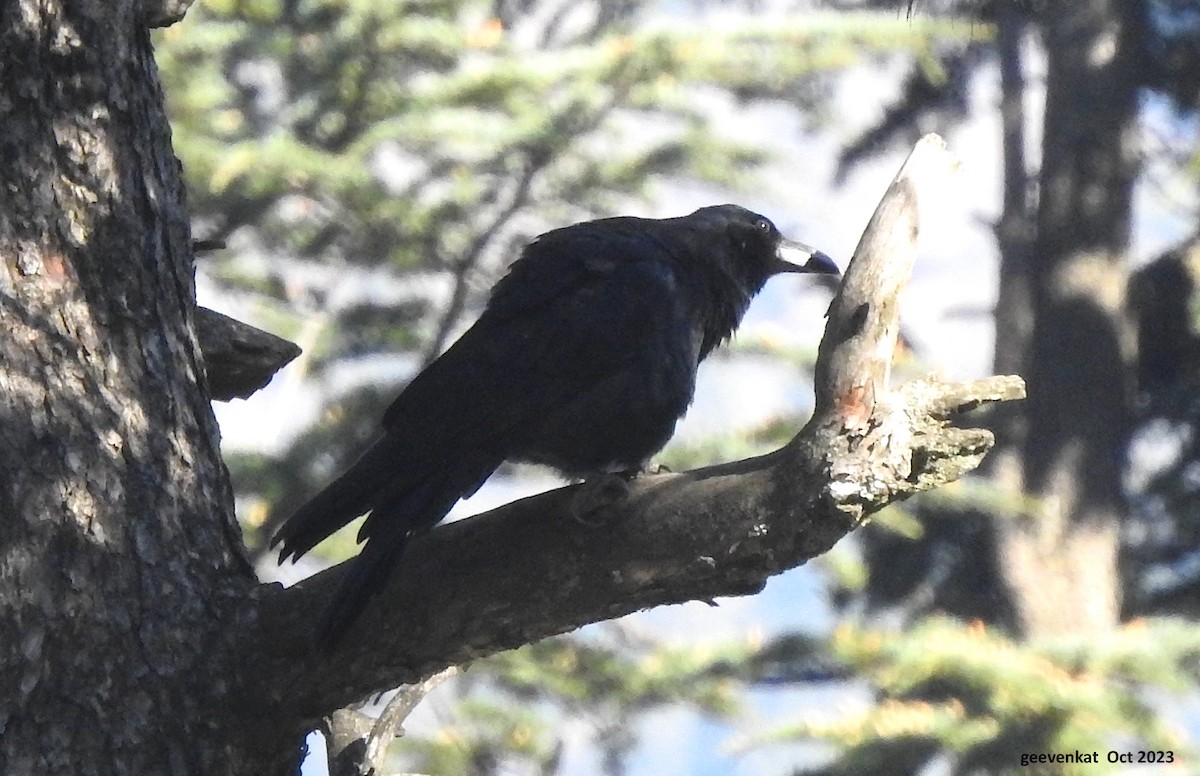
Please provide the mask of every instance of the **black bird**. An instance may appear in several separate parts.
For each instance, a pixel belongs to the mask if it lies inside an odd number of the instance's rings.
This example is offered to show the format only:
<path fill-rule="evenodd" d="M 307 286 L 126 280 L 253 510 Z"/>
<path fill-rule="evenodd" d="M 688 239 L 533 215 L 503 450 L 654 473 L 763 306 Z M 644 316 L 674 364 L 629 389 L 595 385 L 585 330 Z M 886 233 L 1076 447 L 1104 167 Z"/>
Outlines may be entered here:
<path fill-rule="evenodd" d="M 457 501 L 474 493 L 504 460 L 547 464 L 572 477 L 638 470 L 666 444 L 693 397 L 698 364 L 736 329 L 752 298 L 772 275 L 784 272 L 838 273 L 836 265 L 824 254 L 782 237 L 770 220 L 736 205 L 719 205 L 669 219 L 606 218 L 553 230 L 534 240 L 495 287 L 481 317 L 464 335 L 409 383 L 383 416 L 383 435 L 347 471 L 293 515 L 275 535 L 271 545 L 282 544 L 280 560 L 299 557 L 360 514 L 371 512 L 357 536 L 366 545 L 347 573 L 317 638 L 324 648 L 332 647 L 385 581 L 410 538 L 436 525 Z"/>

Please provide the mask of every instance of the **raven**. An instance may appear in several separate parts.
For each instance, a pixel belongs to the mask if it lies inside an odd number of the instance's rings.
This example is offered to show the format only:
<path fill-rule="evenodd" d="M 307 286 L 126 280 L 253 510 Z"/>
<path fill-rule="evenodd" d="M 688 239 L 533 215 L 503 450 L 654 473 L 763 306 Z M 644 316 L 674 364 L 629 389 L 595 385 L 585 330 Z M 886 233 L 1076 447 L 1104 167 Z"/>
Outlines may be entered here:
<path fill-rule="evenodd" d="M 271 541 L 282 546 L 279 560 L 298 558 L 357 516 L 370 512 L 357 537 L 365 543 L 325 616 L 317 643 L 330 649 L 382 586 L 411 538 L 435 526 L 459 499 L 469 496 L 507 459 L 548 465 L 571 477 L 637 471 L 666 444 L 693 397 L 698 364 L 736 329 L 751 300 L 771 275 L 784 272 L 839 273 L 827 255 L 782 237 L 770 220 L 734 204 L 704 207 L 687 216 L 663 219 L 612 217 L 552 230 L 534 240 L 495 287 L 479 320 L 407 385 L 382 417 L 383 435 L 342 475 L 289 518 Z"/>

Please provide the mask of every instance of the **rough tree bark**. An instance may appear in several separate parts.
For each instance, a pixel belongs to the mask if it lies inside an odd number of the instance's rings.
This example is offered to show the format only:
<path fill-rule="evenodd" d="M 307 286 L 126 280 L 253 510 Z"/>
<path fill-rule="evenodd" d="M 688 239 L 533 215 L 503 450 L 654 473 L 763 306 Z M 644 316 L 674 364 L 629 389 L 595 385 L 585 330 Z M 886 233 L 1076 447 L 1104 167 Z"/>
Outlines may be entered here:
<path fill-rule="evenodd" d="M 1020 397 L 1024 390 L 1016 377 L 955 386 L 925 380 L 893 391 L 886 380 L 900 289 L 911 262 L 925 173 L 946 164 L 937 141 L 925 141 L 888 193 L 852 261 L 822 346 L 817 415 L 793 442 L 771 455 L 682 474 L 647 477 L 604 508 L 604 526 L 584 527 L 569 518 L 584 488 L 563 488 L 433 532 L 414 543 L 408 561 L 339 652 L 325 659 L 308 651 L 312 622 L 343 572 L 335 568 L 291 589 L 258 584 L 245 561 L 195 335 L 191 243 L 177 162 L 172 154 L 147 28 L 179 12 L 184 4 L 14 2 L 0 5 L 0 488 L 0 773 L 294 773 L 304 732 L 349 702 L 450 665 L 650 605 L 757 591 L 767 576 L 816 556 L 886 503 L 955 478 L 978 463 L 992 442 L 990 433 L 953 427 L 946 419 L 981 402 Z"/>
<path fill-rule="evenodd" d="M 227 646 L 221 625 L 252 589 L 254 575 L 245 560 L 192 328 L 195 307 L 188 219 L 146 28 L 151 4 L 23 2 L 0 3 L 0 458 L 0 773 L 219 773 L 235 771 L 246 745 L 234 720 L 215 712 L 230 694 Z"/>

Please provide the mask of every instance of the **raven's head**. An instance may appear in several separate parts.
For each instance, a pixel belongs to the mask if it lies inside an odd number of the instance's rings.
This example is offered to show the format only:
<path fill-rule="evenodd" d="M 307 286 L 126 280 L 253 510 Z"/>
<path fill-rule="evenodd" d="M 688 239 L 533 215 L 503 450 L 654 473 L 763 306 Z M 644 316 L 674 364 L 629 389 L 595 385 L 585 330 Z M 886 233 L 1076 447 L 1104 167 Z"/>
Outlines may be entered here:
<path fill-rule="evenodd" d="M 727 204 L 702 208 L 685 218 L 695 221 L 714 241 L 707 247 L 724 265 L 724 269 L 751 295 L 755 294 L 771 275 L 787 272 L 840 275 L 840 271 L 831 258 L 824 253 L 802 243 L 785 238 L 768 218 L 736 205 Z"/>
<path fill-rule="evenodd" d="M 784 272 L 840 274 L 837 266 L 827 255 L 803 244 L 783 237 L 773 223 L 765 217 L 737 205 L 727 204 L 702 208 L 687 216 L 675 219 L 685 240 L 690 246 L 690 255 L 705 269 L 698 273 L 699 284 L 698 295 L 704 332 L 701 357 L 733 333 L 753 298 L 771 276 Z"/>

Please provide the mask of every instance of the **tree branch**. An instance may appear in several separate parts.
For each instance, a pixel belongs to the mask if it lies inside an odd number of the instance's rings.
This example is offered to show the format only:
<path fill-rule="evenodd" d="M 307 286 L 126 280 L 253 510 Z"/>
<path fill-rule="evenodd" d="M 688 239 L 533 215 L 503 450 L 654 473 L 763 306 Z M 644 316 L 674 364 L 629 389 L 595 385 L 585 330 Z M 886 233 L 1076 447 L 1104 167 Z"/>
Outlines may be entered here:
<path fill-rule="evenodd" d="M 228 401 L 234 398 L 246 398 L 266 385 L 276 372 L 300 354 L 300 348 L 292 342 L 207 308 L 197 307 L 195 320 L 196 334 L 204 359 L 210 394 L 214 400 Z"/>
<path fill-rule="evenodd" d="M 956 479 L 976 466 L 994 442 L 989 431 L 952 427 L 951 416 L 982 403 L 1022 398 L 1021 378 L 1007 377 L 962 384 L 922 380 L 891 393 L 887 382 L 897 329 L 898 295 L 912 267 L 920 204 L 952 164 L 939 137 L 922 139 L 886 193 L 861 240 L 832 309 L 817 364 L 817 414 L 787 446 L 768 455 L 687 472 L 637 478 L 624 497 L 599 507 L 588 502 L 588 523 L 575 518 L 589 489 L 575 485 L 527 498 L 473 518 L 446 525 L 416 539 L 388 585 L 331 657 L 316 656 L 310 648 L 315 619 L 338 587 L 345 563 L 289 588 L 263 585 L 243 627 L 250 629 L 270 667 L 254 691 L 277 703 L 272 712 L 295 715 L 298 729 L 374 691 L 420 680 L 446 667 L 651 606 L 758 592 L 769 577 L 819 556 L 871 514 L 891 502 Z"/>
<path fill-rule="evenodd" d="M 459 673 L 457 668 L 452 666 L 416 684 L 401 687 L 376 719 L 353 709 L 346 708 L 336 711 L 325 719 L 324 727 L 328 743 L 328 763 L 331 776 L 383 776 L 389 746 L 394 740 L 403 735 L 403 724 L 414 709 L 431 691 L 447 679 Z"/>
<path fill-rule="evenodd" d="M 194 0 L 142 0 L 140 5 L 143 21 L 147 27 L 156 28 L 169 26 L 181 21 Z"/>

